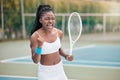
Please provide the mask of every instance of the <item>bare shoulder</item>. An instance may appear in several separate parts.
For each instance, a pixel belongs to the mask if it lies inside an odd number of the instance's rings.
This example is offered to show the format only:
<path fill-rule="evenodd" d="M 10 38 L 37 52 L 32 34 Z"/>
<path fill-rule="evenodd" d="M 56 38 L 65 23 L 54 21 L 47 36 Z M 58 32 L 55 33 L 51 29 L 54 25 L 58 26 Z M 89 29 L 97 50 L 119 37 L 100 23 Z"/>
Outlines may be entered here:
<path fill-rule="evenodd" d="M 35 31 L 31 36 L 30 39 L 30 43 L 31 45 L 35 43 L 37 43 L 37 37 L 38 37 L 36 33 L 35 35 Z"/>
<path fill-rule="evenodd" d="M 57 29 L 58 35 L 60 38 L 61 40 L 63 36 L 63 32 L 59 29 Z"/>
<path fill-rule="evenodd" d="M 30 38 L 30 40 L 36 39 L 37 37 L 38 36 L 34 33 L 33 33 Z"/>

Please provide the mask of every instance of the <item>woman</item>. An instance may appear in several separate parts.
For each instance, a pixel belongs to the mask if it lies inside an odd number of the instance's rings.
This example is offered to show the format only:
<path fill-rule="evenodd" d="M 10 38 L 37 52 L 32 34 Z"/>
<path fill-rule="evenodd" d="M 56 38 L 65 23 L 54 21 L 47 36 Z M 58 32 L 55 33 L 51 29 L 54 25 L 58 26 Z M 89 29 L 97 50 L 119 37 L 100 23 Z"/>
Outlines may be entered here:
<path fill-rule="evenodd" d="M 39 63 L 38 74 L 38 80 L 67 80 L 67 78 L 64 72 L 63 67 L 61 60 L 60 55 L 64 57 L 66 60 L 71 61 L 73 60 L 73 56 L 70 56 L 66 54 L 65 53 L 62 49 L 61 46 L 60 40 L 62 39 L 63 35 L 62 31 L 57 29 L 53 26 L 55 26 L 55 17 L 54 13 L 52 9 L 49 5 L 40 5 L 37 10 L 35 22 L 32 30 L 31 31 L 30 45 L 32 54 L 32 58 L 33 62 L 37 64 L 38 63 Z"/>

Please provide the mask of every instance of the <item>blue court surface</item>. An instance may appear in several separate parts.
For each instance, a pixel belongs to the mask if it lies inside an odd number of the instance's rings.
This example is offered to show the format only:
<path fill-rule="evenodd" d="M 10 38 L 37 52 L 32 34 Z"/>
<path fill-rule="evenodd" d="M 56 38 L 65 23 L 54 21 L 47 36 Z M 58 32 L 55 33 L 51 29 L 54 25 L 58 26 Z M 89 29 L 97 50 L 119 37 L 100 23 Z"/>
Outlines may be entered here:
<path fill-rule="evenodd" d="M 1 80 L 37 80 L 37 78 L 30 77 L 26 77 L 14 76 L 2 76 L 1 74 L 0 79 Z"/>
<path fill-rule="evenodd" d="M 81 48 L 76 48 L 73 50 L 74 60 L 71 62 L 69 62 L 62 58 L 63 62 L 63 64 L 68 65 L 73 65 L 82 66 L 82 65 L 86 66 L 90 66 L 103 67 L 116 67 L 120 68 L 120 45 L 86 45 L 88 46 L 79 47 Z M 26 63 L 26 64 L 28 63 L 33 64 L 32 59 L 31 61 L 31 56 L 28 56 L 24 57 L 15 58 L 4 60 L 1 62 L 5 62 L 18 63 Z M 67 53 L 70 51 L 66 50 Z"/>
<path fill-rule="evenodd" d="M 85 66 L 96 67 L 105 68 L 103 67 L 108 68 L 115 68 L 120 69 L 120 45 L 88 45 L 86 46 L 81 47 L 77 48 L 76 47 L 73 51 L 74 59 L 72 62 L 69 62 L 62 58 L 63 62 L 64 65 L 75 66 Z M 11 63 L 15 63 L 20 64 L 18 63 L 30 64 L 34 64 L 31 59 L 31 56 L 24 56 L 26 57 L 21 57 L 9 59 L 3 60 L 0 62 Z M 36 77 L 32 78 L 34 77 L 24 77 L 8 76 L 5 75 L 5 76 L 0 75 L 0 80 L 37 80 L 37 78 Z M 69 51 L 70 50 L 66 50 L 67 54 Z"/>

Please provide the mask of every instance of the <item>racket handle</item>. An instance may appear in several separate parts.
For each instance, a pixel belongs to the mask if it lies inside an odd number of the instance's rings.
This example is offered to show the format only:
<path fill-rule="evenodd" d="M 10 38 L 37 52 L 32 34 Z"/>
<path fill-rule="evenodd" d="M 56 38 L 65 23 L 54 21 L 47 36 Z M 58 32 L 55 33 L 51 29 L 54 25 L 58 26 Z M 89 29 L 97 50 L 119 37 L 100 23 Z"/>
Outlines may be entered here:
<path fill-rule="evenodd" d="M 70 46 L 69 56 L 70 55 L 72 55 L 72 46 Z"/>
<path fill-rule="evenodd" d="M 68 55 L 72 55 L 72 50 L 70 50 L 70 54 Z"/>

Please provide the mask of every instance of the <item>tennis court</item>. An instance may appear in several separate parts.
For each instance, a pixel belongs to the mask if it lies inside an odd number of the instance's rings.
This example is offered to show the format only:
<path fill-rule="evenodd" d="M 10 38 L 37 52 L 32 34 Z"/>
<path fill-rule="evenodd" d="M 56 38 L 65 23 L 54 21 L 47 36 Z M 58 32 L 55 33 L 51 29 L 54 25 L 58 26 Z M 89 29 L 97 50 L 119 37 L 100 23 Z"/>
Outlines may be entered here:
<path fill-rule="evenodd" d="M 55 13 L 56 17 L 56 24 L 55 26 L 63 31 L 64 35 L 64 37 L 62 43 L 62 48 L 68 53 L 70 45 L 69 46 L 68 29 L 67 31 L 68 24 L 68 20 L 70 13 L 75 11 L 76 12 L 80 13 L 80 15 L 82 19 L 83 28 L 82 33 L 80 40 L 75 43 L 74 49 L 73 51 L 74 59 L 71 63 L 62 58 L 66 75 L 68 76 L 69 80 L 120 80 L 120 1 L 118 0 L 1 0 L 0 2 L 1 6 L 0 29 L 0 80 L 37 80 L 37 64 L 34 64 L 31 59 L 31 52 L 29 44 L 30 44 L 29 39 L 30 32 L 33 26 L 35 16 L 36 8 L 39 4 L 47 4 L 51 5 Z M 25 40 L 20 40 L 23 39 Z"/>
<path fill-rule="evenodd" d="M 88 66 L 103 67 L 113 67 L 120 68 L 120 46 L 118 45 L 97 45 L 93 44 L 95 45 L 88 45 L 78 48 L 77 48 L 73 50 L 74 56 L 74 60 L 71 62 L 69 62 L 64 59 L 63 58 L 63 63 L 66 65 L 75 65 L 79 66 L 83 65 Z M 27 57 L 22 57 L 14 58 L 3 60 L 0 62 L 4 62 L 17 63 L 27 63 L 25 64 L 29 63 L 33 64 L 31 57 L 32 56 L 25 56 Z M 68 53 L 68 50 L 66 50 L 66 53 Z"/>
<path fill-rule="evenodd" d="M 76 48 L 75 47 L 73 51 L 74 55 L 74 60 L 71 62 L 67 62 L 66 60 L 62 59 L 64 64 L 64 68 L 67 75 L 70 80 L 102 80 L 100 79 L 107 80 L 119 80 L 120 78 L 119 76 L 120 72 L 120 45 L 112 44 L 90 44 L 90 42 L 87 46 L 86 44 Z M 1 71 L 0 70 L 1 77 L 0 75 L 0 80 L 36 80 L 37 78 L 37 65 L 32 62 L 31 57 L 32 56 L 28 56 L 30 55 L 24 56 L 22 54 L 20 58 L 19 54 L 24 52 L 18 49 L 14 51 L 13 52 L 20 53 L 16 55 L 16 57 L 1 58 L 0 64 L 1 63 L 0 67 Z M 27 46 L 22 48 L 22 50 L 25 48 L 27 49 L 29 48 L 28 46 L 29 42 L 27 41 L 22 41 L 24 42 L 18 41 L 16 42 L 14 42 L 15 45 L 22 44 L 18 46 L 21 47 L 21 45 L 27 45 Z M 14 43 L 9 42 L 9 46 L 13 44 Z M 26 53 L 28 54 L 29 50 L 26 51 L 28 52 L 23 51 Z M 65 49 L 66 52 L 69 52 L 67 51 L 69 50 Z M 15 53 L 11 54 L 13 55 Z M 6 50 L 8 49 L 7 47 Z M 8 52 L 9 54 L 9 49 Z"/>

